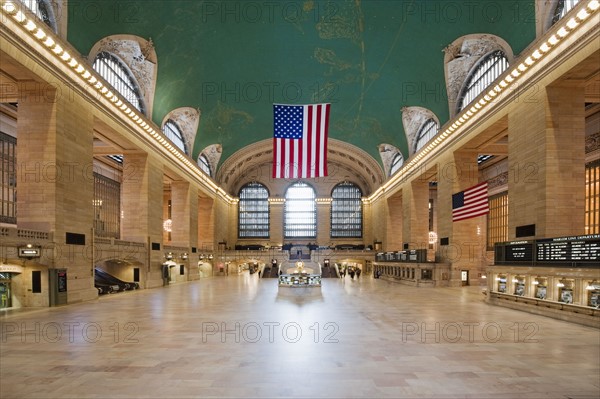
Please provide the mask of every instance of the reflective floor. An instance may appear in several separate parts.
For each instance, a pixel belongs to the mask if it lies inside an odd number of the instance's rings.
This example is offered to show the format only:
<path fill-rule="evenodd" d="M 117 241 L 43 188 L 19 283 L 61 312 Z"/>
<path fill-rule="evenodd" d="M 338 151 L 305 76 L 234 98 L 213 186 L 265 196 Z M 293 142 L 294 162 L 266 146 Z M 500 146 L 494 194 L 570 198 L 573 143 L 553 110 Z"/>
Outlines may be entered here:
<path fill-rule="evenodd" d="M 429 289 L 410 287 L 362 276 L 360 281 L 325 279 L 321 290 L 278 289 L 276 279 L 262 279 L 246 273 L 239 276 L 216 277 L 169 287 L 106 296 L 92 302 L 47 309 L 0 312 L 0 398 L 398 398 L 600 398 L 600 330 L 508 309 L 485 304 L 479 287 Z"/>

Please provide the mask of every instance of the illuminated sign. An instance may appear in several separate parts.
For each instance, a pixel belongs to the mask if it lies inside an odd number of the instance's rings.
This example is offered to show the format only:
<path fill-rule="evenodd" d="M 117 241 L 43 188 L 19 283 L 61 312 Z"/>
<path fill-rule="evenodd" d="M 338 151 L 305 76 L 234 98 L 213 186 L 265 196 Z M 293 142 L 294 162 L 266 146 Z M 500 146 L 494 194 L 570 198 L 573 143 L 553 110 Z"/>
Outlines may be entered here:
<path fill-rule="evenodd" d="M 19 253 L 19 257 L 32 258 L 41 256 L 41 248 L 37 247 L 22 247 L 18 249 Z"/>

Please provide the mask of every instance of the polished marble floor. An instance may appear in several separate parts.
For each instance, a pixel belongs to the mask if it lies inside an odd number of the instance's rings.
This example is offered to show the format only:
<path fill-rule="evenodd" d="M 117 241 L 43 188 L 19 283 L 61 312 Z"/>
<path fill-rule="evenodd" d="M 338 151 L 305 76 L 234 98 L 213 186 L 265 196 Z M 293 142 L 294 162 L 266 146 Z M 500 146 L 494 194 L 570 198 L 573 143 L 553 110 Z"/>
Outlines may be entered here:
<path fill-rule="evenodd" d="M 258 279 L 256 275 L 218 277 L 162 288 L 111 295 L 96 301 L 53 308 L 0 313 L 0 399 L 13 398 L 524 398 L 600 398 L 600 330 L 486 304 L 478 287 L 430 289 L 410 287 L 362 276 L 360 281 L 325 279 L 321 290 L 278 289 L 276 279 Z"/>

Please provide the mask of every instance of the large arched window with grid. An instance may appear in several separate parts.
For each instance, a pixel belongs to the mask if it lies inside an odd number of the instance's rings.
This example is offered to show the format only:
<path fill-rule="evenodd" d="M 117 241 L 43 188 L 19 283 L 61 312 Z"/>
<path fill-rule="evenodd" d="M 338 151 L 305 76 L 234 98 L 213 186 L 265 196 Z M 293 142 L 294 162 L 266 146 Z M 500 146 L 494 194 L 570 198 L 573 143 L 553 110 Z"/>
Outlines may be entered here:
<path fill-rule="evenodd" d="M 145 108 L 138 84 L 123 62 L 113 54 L 104 51 L 97 54 L 92 68 L 97 72 L 123 97 L 137 110 L 145 114 Z"/>
<path fill-rule="evenodd" d="M 414 151 L 416 152 L 420 149 L 432 138 L 437 134 L 439 130 L 439 125 L 433 118 L 429 118 L 431 119 L 426 120 L 419 130 L 417 134 L 417 138 L 416 138 Z"/>
<path fill-rule="evenodd" d="M 165 135 L 169 139 L 179 148 L 185 153 L 187 154 L 186 146 L 183 137 L 183 135 L 178 125 L 173 121 L 169 119 L 164 124 L 162 130 Z"/>
<path fill-rule="evenodd" d="M 394 175 L 402 166 L 404 162 L 404 160 L 403 156 L 400 152 L 395 155 L 391 164 L 390 171 L 390 176 Z"/>
<path fill-rule="evenodd" d="M 210 176 L 212 176 L 210 165 L 210 164 L 207 157 L 203 154 L 201 154 L 198 158 L 198 165 L 203 172 L 204 172 Z"/>
<path fill-rule="evenodd" d="M 461 111 L 477 97 L 509 67 L 508 60 L 504 52 L 500 50 L 496 50 L 486 55 L 478 62 L 469 75 L 459 97 L 457 112 Z"/>
<path fill-rule="evenodd" d="M 317 234 L 316 201 L 316 195 L 314 189 L 309 185 L 303 182 L 297 182 L 289 187 L 286 191 L 285 195 L 284 218 L 284 238 L 316 238 Z"/>
<path fill-rule="evenodd" d="M 349 182 L 344 182 L 335 186 L 332 192 L 331 215 L 331 238 L 362 238 L 362 222 L 363 218 L 362 205 L 362 194 L 360 188 L 354 184 Z"/>
<path fill-rule="evenodd" d="M 565 16 L 572 8 L 574 8 L 577 3 L 579 3 L 579 0 L 558 0 L 556 7 L 554 11 L 552 20 L 552 24 L 555 24 L 559 20 Z"/>
<path fill-rule="evenodd" d="M 57 28 L 56 21 L 53 8 L 48 0 L 21 0 L 28 9 L 33 13 L 42 21 L 47 25 L 55 32 L 57 32 Z"/>
<path fill-rule="evenodd" d="M 238 238 L 269 238 L 270 218 L 268 197 L 269 199 L 269 194 L 267 188 L 263 185 L 256 182 L 252 182 L 242 187 L 239 192 L 238 215 Z"/>

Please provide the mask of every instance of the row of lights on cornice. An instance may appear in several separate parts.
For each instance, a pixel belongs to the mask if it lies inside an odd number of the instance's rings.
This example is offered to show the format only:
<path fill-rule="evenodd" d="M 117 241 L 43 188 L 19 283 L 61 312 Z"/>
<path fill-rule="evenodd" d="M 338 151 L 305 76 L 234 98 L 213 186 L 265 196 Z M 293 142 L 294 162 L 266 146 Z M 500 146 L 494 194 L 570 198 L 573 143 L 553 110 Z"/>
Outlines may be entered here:
<path fill-rule="evenodd" d="M 441 135 L 423 149 L 394 176 L 402 176 L 404 171 L 412 167 L 436 147 L 445 141 L 452 134 L 456 131 L 472 117 L 493 101 L 494 98 L 503 92 L 517 81 L 520 75 L 544 57 L 551 49 L 564 39 L 582 22 L 587 19 L 600 8 L 600 2 L 597 0 L 592 0 L 575 15 L 571 18 L 550 37 L 525 57 L 525 60 L 508 72 L 505 77 L 486 93 L 467 110 L 462 113 Z M 392 179 L 382 189 L 375 193 L 374 198 L 381 194 L 384 189 L 392 184 Z"/>
<path fill-rule="evenodd" d="M 209 255 L 201 254 L 199 257 L 200 260 L 209 259 L 207 260 L 212 260 L 214 258 L 213 254 L 207 254 Z"/>
<path fill-rule="evenodd" d="M 40 27 L 11 1 L 3 1 L 2 10 L 13 18 L 19 23 L 35 38 L 51 50 L 63 63 L 71 68 L 83 78 L 87 83 L 112 102 L 113 106 L 118 109 L 172 153 L 178 159 L 193 170 L 217 192 L 233 203 L 234 199 L 216 185 L 195 165 L 175 147 L 132 109 L 96 77 L 94 72 L 87 70 L 85 62 L 80 62 L 66 51 L 52 38 L 53 34 Z M 571 18 L 554 34 L 536 49 L 489 91 L 477 102 L 470 109 L 466 111 L 436 139 L 421 151 L 409 162 L 401 168 L 407 169 L 413 166 L 432 150 L 448 138 L 454 132 L 488 104 L 514 82 L 520 75 L 537 62 L 554 46 L 572 32 L 577 26 L 600 8 L 600 1 L 592 0 L 574 16 Z M 401 176 L 402 172 L 396 175 Z"/>
<path fill-rule="evenodd" d="M 233 197 L 229 196 L 225 191 L 213 182 L 192 162 L 148 123 L 144 120 L 144 116 L 138 114 L 137 110 L 131 108 L 126 100 L 122 100 L 118 94 L 112 91 L 112 86 L 103 84 L 101 77 L 83 61 L 78 60 L 78 55 L 72 55 L 58 43 L 59 38 L 44 27 L 42 22 L 39 27 L 37 19 L 28 9 L 21 10 L 21 5 L 11 1 L 2 1 L 2 10 L 25 28 L 29 33 L 31 37 L 36 39 L 55 54 L 60 61 L 80 75 L 87 84 L 109 100 L 115 109 L 120 111 L 147 133 L 181 162 L 193 170 L 199 179 L 210 185 L 214 190 L 228 200 L 233 202 Z"/>

